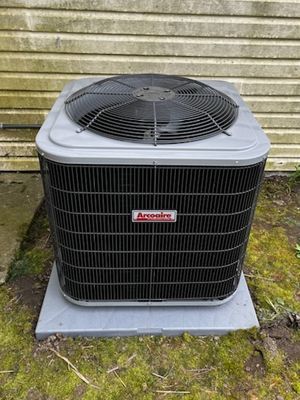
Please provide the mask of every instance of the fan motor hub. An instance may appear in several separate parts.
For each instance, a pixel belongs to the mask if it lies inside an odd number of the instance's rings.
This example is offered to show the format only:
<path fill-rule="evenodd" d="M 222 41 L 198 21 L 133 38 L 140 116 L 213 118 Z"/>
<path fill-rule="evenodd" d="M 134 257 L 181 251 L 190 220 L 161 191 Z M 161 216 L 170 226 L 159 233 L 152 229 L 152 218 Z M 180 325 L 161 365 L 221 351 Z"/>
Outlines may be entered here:
<path fill-rule="evenodd" d="M 175 92 L 172 90 L 167 88 L 155 86 L 145 86 L 134 90 L 132 93 L 132 95 L 140 100 L 146 101 L 157 102 L 169 100 L 173 99 L 175 96 Z"/>

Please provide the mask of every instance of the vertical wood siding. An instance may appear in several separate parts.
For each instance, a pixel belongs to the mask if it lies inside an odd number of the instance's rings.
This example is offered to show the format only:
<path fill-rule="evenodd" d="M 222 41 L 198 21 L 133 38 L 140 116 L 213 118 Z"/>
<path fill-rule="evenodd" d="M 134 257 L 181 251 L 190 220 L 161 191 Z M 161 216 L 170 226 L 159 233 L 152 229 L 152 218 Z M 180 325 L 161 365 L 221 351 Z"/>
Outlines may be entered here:
<path fill-rule="evenodd" d="M 86 76 L 149 72 L 179 74 L 194 78 L 227 80 L 233 82 L 244 98 L 271 140 L 272 148 L 268 164 L 268 170 L 293 170 L 300 160 L 300 0 L 217 0 L 213 1 L 181 0 L 163 1 L 157 0 L 0 0 L 0 123 L 42 123 L 63 85 L 69 80 Z M 36 132 L 32 130 L 14 131 L 0 130 L 0 170 L 36 170 L 38 166 L 33 142 Z"/>

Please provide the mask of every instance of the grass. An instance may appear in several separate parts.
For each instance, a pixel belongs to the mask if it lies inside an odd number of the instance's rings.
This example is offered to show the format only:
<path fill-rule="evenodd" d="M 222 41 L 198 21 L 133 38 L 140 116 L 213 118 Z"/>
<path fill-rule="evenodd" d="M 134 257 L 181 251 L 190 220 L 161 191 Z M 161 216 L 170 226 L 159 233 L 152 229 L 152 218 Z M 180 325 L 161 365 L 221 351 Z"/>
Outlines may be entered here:
<path fill-rule="evenodd" d="M 261 323 L 263 328 L 237 332 L 223 337 L 194 337 L 186 333 L 180 337 L 143 337 L 98 339 L 53 337 L 41 343 L 36 342 L 33 335 L 37 314 L 35 310 L 27 304 L 24 297 L 20 297 L 20 289 L 25 275 L 35 283 L 43 280 L 43 271 L 48 268 L 51 256 L 48 240 L 48 227 L 43 211 L 38 215 L 10 271 L 10 281 L 0 289 L 0 399 L 34 399 L 133 400 L 171 399 L 198 400 L 249 399 L 292 400 L 300 398 L 299 370 L 300 366 L 300 336 L 299 329 L 287 327 L 286 313 L 300 313 L 299 261 L 295 253 L 299 223 L 299 187 L 290 188 L 287 179 L 270 179 L 265 182 L 260 198 L 245 263 L 245 269 Z"/>

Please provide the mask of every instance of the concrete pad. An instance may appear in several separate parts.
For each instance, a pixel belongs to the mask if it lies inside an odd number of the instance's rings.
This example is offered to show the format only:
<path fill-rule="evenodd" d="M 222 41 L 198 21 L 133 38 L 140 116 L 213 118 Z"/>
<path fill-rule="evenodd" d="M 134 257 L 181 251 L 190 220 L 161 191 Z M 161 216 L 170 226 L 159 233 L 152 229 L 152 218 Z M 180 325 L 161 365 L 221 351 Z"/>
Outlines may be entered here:
<path fill-rule="evenodd" d="M 4 283 L 6 278 L 8 269 L 32 220 L 33 216 L 43 197 L 43 191 L 40 176 L 39 174 L 17 173 L 1 173 L 0 176 L 0 284 Z"/>
<path fill-rule="evenodd" d="M 148 307 L 85 307 L 76 305 L 66 300 L 61 293 L 59 286 L 56 268 L 54 264 L 35 332 L 37 339 L 41 340 L 53 334 L 57 333 L 73 337 L 79 336 L 102 337 L 124 336 L 147 335 L 145 334 L 174 336 L 187 332 L 194 335 L 223 335 L 231 331 L 259 326 L 255 311 L 244 276 L 242 275 L 238 288 L 232 299 L 223 305 L 215 306 L 189 306 L 183 307 L 176 306 Z"/>

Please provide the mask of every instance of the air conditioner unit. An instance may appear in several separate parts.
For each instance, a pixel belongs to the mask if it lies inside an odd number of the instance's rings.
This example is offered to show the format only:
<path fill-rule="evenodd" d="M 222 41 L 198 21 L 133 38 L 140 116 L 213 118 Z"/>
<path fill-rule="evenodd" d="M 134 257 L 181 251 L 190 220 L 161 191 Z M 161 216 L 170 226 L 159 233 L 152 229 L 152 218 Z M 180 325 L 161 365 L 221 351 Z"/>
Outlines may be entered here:
<path fill-rule="evenodd" d="M 221 81 L 198 81 L 176 76 L 149 74 L 119 76 L 101 80 L 95 78 L 83 79 L 71 82 L 63 90 L 49 114 L 36 139 L 55 250 L 56 263 L 61 290 L 64 296 L 71 301 L 83 305 L 216 305 L 228 300 L 236 291 L 240 277 L 256 201 L 270 143 L 251 113 L 231 84 Z"/>

